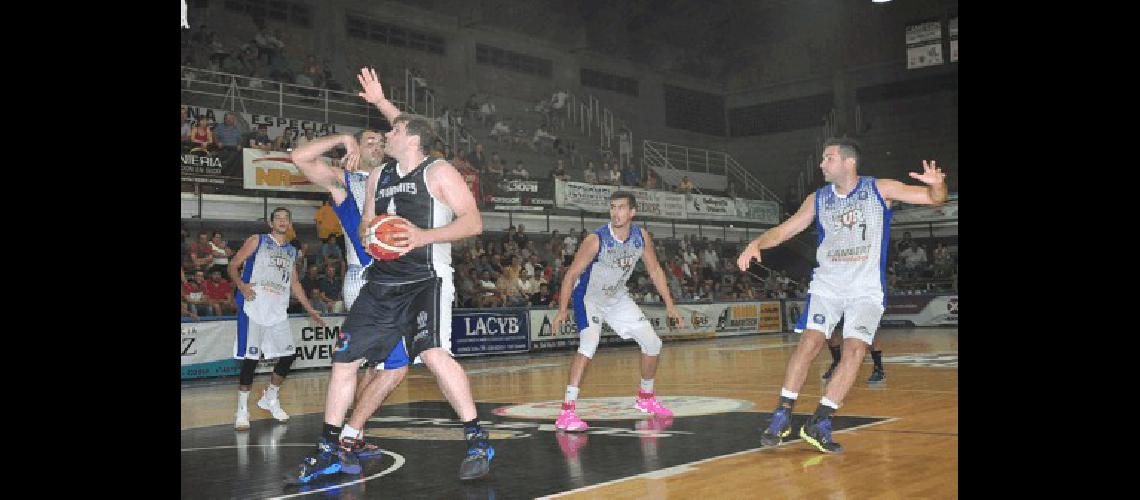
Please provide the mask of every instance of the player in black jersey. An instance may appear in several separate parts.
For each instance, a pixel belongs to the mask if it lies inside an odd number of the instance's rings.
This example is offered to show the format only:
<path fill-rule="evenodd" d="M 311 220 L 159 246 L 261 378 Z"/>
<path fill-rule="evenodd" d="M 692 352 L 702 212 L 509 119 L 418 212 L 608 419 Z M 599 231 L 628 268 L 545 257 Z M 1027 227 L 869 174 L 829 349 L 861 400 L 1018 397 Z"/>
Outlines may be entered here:
<path fill-rule="evenodd" d="M 290 482 L 306 483 L 321 474 L 342 472 L 359 475 L 361 468 L 344 439 L 357 439 L 360 430 L 341 425 L 355 392 L 356 372 L 364 361 L 382 361 L 399 345 L 410 359 L 420 358 L 437 379 L 442 391 L 463 423 L 468 449 L 458 475 L 463 481 L 487 476 L 495 450 L 488 442 L 487 432 L 478 425 L 478 418 L 467 375 L 450 353 L 451 302 L 454 296 L 453 271 L 450 264 L 450 242 L 482 233 L 482 219 L 473 196 L 459 172 L 449 162 L 426 155 L 436 136 L 427 117 L 403 114 L 385 97 L 374 70 L 365 67 L 357 77 L 364 91 L 358 95 L 378 107 L 394 128 L 386 134 L 385 153 L 397 160 L 373 171 L 369 178 L 362 221 L 370 221 L 378 212 L 396 214 L 412 223 L 394 236 L 405 249 L 395 260 L 374 260 L 366 269 L 366 282 L 350 311 L 334 347 L 333 360 L 325 412 L 325 424 L 317 456 L 307 458 Z M 361 232 L 367 231 L 367 223 L 362 223 Z M 366 397 L 361 406 L 372 404 Z"/>

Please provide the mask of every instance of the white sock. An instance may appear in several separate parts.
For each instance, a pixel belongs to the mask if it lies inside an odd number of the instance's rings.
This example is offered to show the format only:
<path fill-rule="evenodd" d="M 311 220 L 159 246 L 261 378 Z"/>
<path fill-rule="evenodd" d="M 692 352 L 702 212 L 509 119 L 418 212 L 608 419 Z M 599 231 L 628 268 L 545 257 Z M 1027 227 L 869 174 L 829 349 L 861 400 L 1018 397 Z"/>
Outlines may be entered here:
<path fill-rule="evenodd" d="M 238 404 L 238 411 L 248 411 L 248 399 L 250 392 L 248 391 L 239 391 Z"/>
<path fill-rule="evenodd" d="M 641 379 L 640 388 L 641 392 L 648 393 L 652 393 L 654 389 L 654 379 Z"/>
<path fill-rule="evenodd" d="M 798 397 L 798 393 L 790 391 L 785 388 L 781 388 L 781 396 L 790 399 L 794 400 Z"/>
<path fill-rule="evenodd" d="M 270 383 L 265 391 L 265 397 L 270 400 L 277 399 L 278 393 L 280 387 Z"/>
<path fill-rule="evenodd" d="M 836 410 L 839 408 L 839 404 L 835 403 L 826 397 L 821 398 L 821 405 L 823 405 L 831 408 Z"/>
<path fill-rule="evenodd" d="M 577 398 L 579 394 L 579 387 L 575 386 L 567 386 L 564 402 L 567 403 L 574 403 Z"/>
<path fill-rule="evenodd" d="M 346 423 L 343 427 L 339 437 L 342 439 L 347 438 L 351 438 L 355 439 L 359 436 L 361 431 L 352 427 Z"/>

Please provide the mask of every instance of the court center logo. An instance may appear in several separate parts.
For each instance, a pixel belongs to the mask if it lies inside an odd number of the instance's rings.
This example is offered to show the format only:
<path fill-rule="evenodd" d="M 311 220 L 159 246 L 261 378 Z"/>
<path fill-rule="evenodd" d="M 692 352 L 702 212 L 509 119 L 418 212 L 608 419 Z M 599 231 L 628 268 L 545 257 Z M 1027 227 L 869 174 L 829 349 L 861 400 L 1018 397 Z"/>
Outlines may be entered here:
<path fill-rule="evenodd" d="M 700 396 L 657 396 L 658 401 L 673 411 L 675 417 L 703 415 L 750 410 L 754 405 L 749 401 L 725 398 Z M 575 411 L 583 420 L 623 420 L 643 418 L 645 414 L 634 407 L 636 397 L 581 398 L 576 402 Z M 537 419 L 545 419 L 554 420 L 561 414 L 562 400 L 520 404 L 501 407 L 492 410 L 497 415 L 510 418 Z"/>

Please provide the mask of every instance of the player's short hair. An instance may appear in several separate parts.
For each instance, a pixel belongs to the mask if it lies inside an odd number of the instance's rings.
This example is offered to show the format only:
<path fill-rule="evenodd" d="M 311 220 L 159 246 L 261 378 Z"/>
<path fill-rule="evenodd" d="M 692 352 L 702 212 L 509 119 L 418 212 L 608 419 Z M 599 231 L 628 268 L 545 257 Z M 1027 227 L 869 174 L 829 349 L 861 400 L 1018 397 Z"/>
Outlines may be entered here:
<path fill-rule="evenodd" d="M 371 132 L 375 133 L 380 134 L 380 132 L 375 130 L 370 129 L 362 129 L 354 133 L 353 136 L 358 144 L 362 142 L 364 134 Z"/>
<path fill-rule="evenodd" d="M 281 211 L 285 212 L 291 221 L 291 211 L 288 209 L 284 207 L 277 207 L 271 212 L 270 217 L 270 222 L 275 217 L 276 213 L 280 212 Z"/>
<path fill-rule="evenodd" d="M 616 191 L 610 196 L 610 201 L 623 198 L 628 200 L 629 207 L 635 209 L 637 208 L 637 202 L 635 196 L 631 192 L 625 191 Z"/>
<path fill-rule="evenodd" d="M 421 115 L 405 113 L 404 112 L 391 121 L 394 128 L 400 122 L 406 123 L 406 134 L 420 137 L 420 147 L 423 154 L 429 154 L 435 141 L 439 139 L 433 127 L 430 119 Z"/>
<path fill-rule="evenodd" d="M 824 144 L 823 149 L 832 146 L 838 146 L 841 159 L 853 158 L 858 163 L 861 147 L 857 141 L 846 136 L 829 138 Z"/>

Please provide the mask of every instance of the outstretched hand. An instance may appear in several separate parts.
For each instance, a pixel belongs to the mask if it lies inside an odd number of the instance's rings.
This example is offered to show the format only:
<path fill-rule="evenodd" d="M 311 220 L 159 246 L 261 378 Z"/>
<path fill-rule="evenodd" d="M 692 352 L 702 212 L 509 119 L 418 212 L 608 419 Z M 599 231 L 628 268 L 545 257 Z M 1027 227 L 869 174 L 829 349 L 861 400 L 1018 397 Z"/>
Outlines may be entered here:
<path fill-rule="evenodd" d="M 941 169 L 936 166 L 936 160 L 923 160 L 924 171 L 921 175 L 910 171 L 909 176 L 926 184 L 931 185 L 937 184 L 945 182 L 945 174 Z"/>
<path fill-rule="evenodd" d="M 357 94 L 366 101 L 374 105 L 378 104 L 386 99 L 385 95 L 374 68 L 366 68 L 361 69 L 360 73 L 357 77 L 363 91 Z"/>
<path fill-rule="evenodd" d="M 761 254 L 759 248 L 752 243 L 749 243 L 738 257 L 737 262 L 738 267 L 742 272 L 747 271 L 753 259 L 761 263 Z"/>

